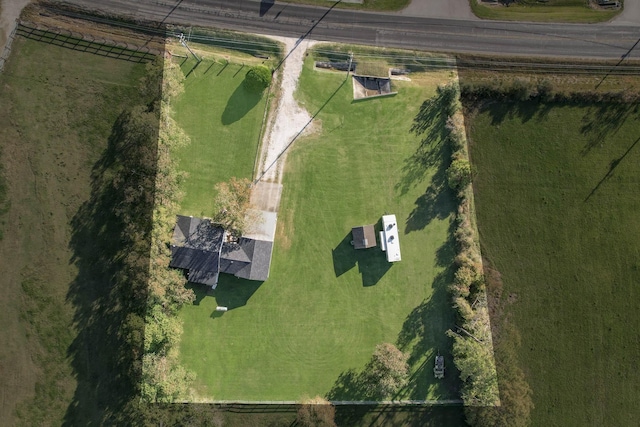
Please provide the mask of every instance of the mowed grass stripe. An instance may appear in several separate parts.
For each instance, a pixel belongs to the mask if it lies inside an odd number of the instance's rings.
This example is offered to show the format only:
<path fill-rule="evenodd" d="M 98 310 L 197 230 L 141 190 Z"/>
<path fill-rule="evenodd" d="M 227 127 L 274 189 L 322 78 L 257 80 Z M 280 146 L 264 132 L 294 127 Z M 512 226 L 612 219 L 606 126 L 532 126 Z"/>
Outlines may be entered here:
<path fill-rule="evenodd" d="M 351 227 L 376 222 L 387 212 L 397 214 L 401 231 L 405 231 L 405 222 L 428 185 L 436 168 L 426 170 L 419 180 L 404 194 L 398 189 L 404 173 L 403 166 L 420 144 L 420 139 L 409 131 L 422 102 L 434 94 L 435 88 L 408 83 L 399 84 L 400 94 L 395 97 L 352 104 L 352 84 L 341 74 L 315 72 L 309 59 L 301 76 L 298 97 L 312 115 L 327 103 L 318 115 L 313 133 L 299 139 L 289 154 L 270 278 L 262 285 L 221 276 L 221 283 L 213 296 L 204 296 L 201 290 L 199 303 L 180 311 L 185 323 L 180 355 L 184 365 L 197 372 L 196 391 L 201 397 L 232 400 L 297 400 L 305 396 L 327 395 L 342 372 L 363 370 L 377 343 L 396 342 L 407 317 L 436 293 L 446 293 L 446 283 L 438 278 L 446 268 L 436 264 L 437 252 L 448 245 L 449 216 L 455 207 L 452 197 L 445 198 L 442 217 L 425 220 L 426 227 L 400 235 L 403 261 L 391 266 L 378 248 L 356 254 L 349 244 Z M 405 351 L 419 350 L 413 360 L 412 369 L 417 375 L 399 397 L 420 399 L 456 398 L 454 370 L 444 383 L 434 382 L 430 364 L 436 349 L 448 354 L 450 340 L 443 334 L 453 323 L 453 315 L 445 299 L 439 305 L 417 315 L 428 327 L 424 336 L 411 341 Z M 231 309 L 222 315 L 214 313 L 216 305 L 230 304 Z"/>
<path fill-rule="evenodd" d="M 638 244 L 640 240 L 640 201 L 637 196 L 640 152 L 638 145 L 638 115 L 632 107 L 539 105 L 534 103 L 492 104 L 471 120 L 472 160 L 477 172 L 474 184 L 479 227 L 484 252 L 502 275 L 505 294 L 516 300 L 509 310 L 522 337 L 520 359 L 534 393 L 533 425 L 633 425 L 639 414 L 635 401 L 639 394 L 640 374 L 637 365 L 640 354 L 640 343 L 633 337 L 640 324 L 637 308 L 640 268 Z"/>

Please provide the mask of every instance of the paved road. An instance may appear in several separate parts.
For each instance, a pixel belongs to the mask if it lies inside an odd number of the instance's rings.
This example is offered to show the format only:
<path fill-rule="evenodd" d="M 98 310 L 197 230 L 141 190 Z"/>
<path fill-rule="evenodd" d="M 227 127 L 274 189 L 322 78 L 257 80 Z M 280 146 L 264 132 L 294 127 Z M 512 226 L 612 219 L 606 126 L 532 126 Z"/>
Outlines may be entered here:
<path fill-rule="evenodd" d="M 260 33 L 382 46 L 438 51 L 537 56 L 597 58 L 632 58 L 640 56 L 640 48 L 634 50 L 640 39 L 640 25 L 622 22 L 618 25 L 572 24 L 545 24 L 494 22 L 471 20 L 456 20 L 405 16 L 401 14 L 388 14 L 343 10 L 335 8 L 299 6 L 267 0 L 139 0 L 135 2 L 121 0 L 66 0 L 78 5 L 101 10 L 169 23 L 177 23 L 210 26 Z"/>

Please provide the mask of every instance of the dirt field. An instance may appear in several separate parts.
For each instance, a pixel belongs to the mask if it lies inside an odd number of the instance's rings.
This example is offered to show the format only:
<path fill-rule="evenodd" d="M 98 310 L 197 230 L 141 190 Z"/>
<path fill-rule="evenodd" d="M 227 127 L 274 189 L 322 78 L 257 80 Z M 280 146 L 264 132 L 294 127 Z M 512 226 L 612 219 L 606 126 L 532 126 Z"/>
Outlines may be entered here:
<path fill-rule="evenodd" d="M 0 78 L 0 139 L 3 143 L 0 157 L 10 208 L 2 217 L 4 237 L 0 242 L 0 315 L 0 384 L 0 425 L 17 425 L 19 420 L 25 425 L 61 425 L 64 419 L 68 420 L 80 376 L 74 363 L 72 345 L 78 339 L 74 327 L 78 309 L 68 301 L 74 299 L 69 288 L 77 277 L 76 254 L 71 243 L 73 232 L 71 221 L 91 194 L 91 173 L 95 163 L 104 149 L 116 117 L 137 92 L 136 85 L 144 70 L 144 65 L 104 58 L 17 37 L 14 43 L 13 54 Z"/>

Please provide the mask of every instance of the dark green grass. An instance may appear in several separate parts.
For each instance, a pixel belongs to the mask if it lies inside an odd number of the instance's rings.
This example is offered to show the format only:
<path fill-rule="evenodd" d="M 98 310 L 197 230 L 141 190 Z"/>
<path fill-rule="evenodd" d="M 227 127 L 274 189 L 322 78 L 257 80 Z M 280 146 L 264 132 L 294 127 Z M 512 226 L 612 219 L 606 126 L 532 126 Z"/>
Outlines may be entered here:
<path fill-rule="evenodd" d="M 434 95 L 435 86 L 422 87 L 413 83 L 399 84 L 396 97 L 353 103 L 351 82 L 342 73 L 314 72 L 309 59 L 300 80 L 299 97 L 311 114 L 318 113 L 314 133 L 297 141 L 288 158 L 270 278 L 262 284 L 223 277 L 213 296 L 196 287 L 197 304 L 183 308 L 184 330 L 181 347 L 182 363 L 197 373 L 195 388 L 199 396 L 216 399 L 275 400 L 298 400 L 305 396 L 324 395 L 336 400 L 360 400 L 370 397 L 364 389 L 361 373 L 378 343 L 394 342 L 411 355 L 411 382 L 396 398 L 427 399 L 457 398 L 456 374 L 449 355 L 450 343 L 444 333 L 454 322 L 447 295 L 453 252 L 449 239 L 449 221 L 456 202 L 442 184 L 443 160 L 449 158 L 440 139 L 444 125 L 437 105 L 421 118 L 427 130 L 424 141 L 410 130 L 423 101 Z M 350 243 L 352 226 L 377 222 L 384 213 L 395 213 L 399 221 L 402 262 L 390 265 L 379 249 L 355 252 Z M 437 350 L 448 356 L 449 369 L 446 381 L 433 380 L 433 357 Z M 228 305 L 230 310 L 223 314 L 214 312 L 216 305 Z"/>
<path fill-rule="evenodd" d="M 520 0 L 515 3 L 510 3 L 509 7 L 494 5 L 485 5 L 478 2 L 478 0 L 469 0 L 471 8 L 475 15 L 484 19 L 515 21 L 556 22 L 592 23 L 608 21 L 618 14 L 622 9 L 607 9 L 599 10 L 590 8 L 587 0 L 550 0 L 543 2 L 535 0 Z"/>
<path fill-rule="evenodd" d="M 502 275 L 504 293 L 513 303 L 507 310 L 522 338 L 519 356 L 533 393 L 535 407 L 532 425 L 635 425 L 640 414 L 636 401 L 640 393 L 640 345 L 635 336 L 640 326 L 638 306 L 640 219 L 639 215 L 640 159 L 638 112 L 629 107 L 540 105 L 535 103 L 498 104 L 493 102 L 471 120 L 472 162 L 477 171 L 474 183 L 479 228 L 484 254 Z"/>
<path fill-rule="evenodd" d="M 195 68 L 195 61 L 189 60 L 181 64 L 186 76 L 184 93 L 173 105 L 177 121 L 191 138 L 191 144 L 175 153 L 180 169 L 189 173 L 183 185 L 185 196 L 182 202 L 181 214 L 213 216 L 214 187 L 216 183 L 225 181 L 232 177 L 251 179 L 258 145 L 258 139 L 264 111 L 266 96 L 247 92 L 242 83 L 249 67 L 232 63 L 204 61 Z"/>
<path fill-rule="evenodd" d="M 122 395 L 122 372 L 114 361 L 118 347 L 103 338 L 119 334 L 119 325 L 109 313 L 119 309 L 106 295 L 113 293 L 113 274 L 100 274 L 115 265 L 114 261 L 81 263 L 113 243 L 120 249 L 120 239 L 109 232 L 88 234 L 78 241 L 76 223 L 82 206 L 93 196 L 91 185 L 94 166 L 106 148 L 113 125 L 121 111 L 138 99 L 138 82 L 145 70 L 144 65 L 92 55 L 17 37 L 14 42 L 11 55 L 0 78 L 0 138 L 2 149 L 0 163 L 4 180 L 5 201 L 0 210 L 5 209 L 4 239 L 0 242 L 0 286 L 3 290 L 0 299 L 0 342 L 4 343 L 0 349 L 0 381 L 3 385 L 3 402 L 0 408 L 0 425 L 101 425 L 115 412 Z M 101 227 L 94 216 L 83 217 L 90 226 Z M 114 216 L 112 204 L 100 211 L 105 216 Z"/>

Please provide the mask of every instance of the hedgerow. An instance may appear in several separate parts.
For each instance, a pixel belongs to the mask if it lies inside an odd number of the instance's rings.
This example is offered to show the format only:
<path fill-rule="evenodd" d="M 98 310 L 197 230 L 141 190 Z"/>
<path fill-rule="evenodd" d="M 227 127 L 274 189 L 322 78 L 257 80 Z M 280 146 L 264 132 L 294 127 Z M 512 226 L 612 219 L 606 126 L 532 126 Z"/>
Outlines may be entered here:
<path fill-rule="evenodd" d="M 460 92 L 457 84 L 450 84 L 438 88 L 439 96 L 446 102 L 442 109 L 449 116 L 447 120 L 448 141 L 452 149 L 451 164 L 447 172 L 450 187 L 455 191 L 458 199 L 458 209 L 456 214 L 454 235 L 457 249 L 456 266 L 453 282 L 449 287 L 452 303 L 456 311 L 458 322 L 456 331 L 450 330 L 446 333 L 453 339 L 453 352 L 454 362 L 459 371 L 462 382 L 462 397 L 466 406 L 489 406 L 499 404 L 498 386 L 484 281 L 482 259 L 472 216 L 473 193 L 471 187 L 472 174 L 464 129 L 464 121 L 459 100 Z"/>

